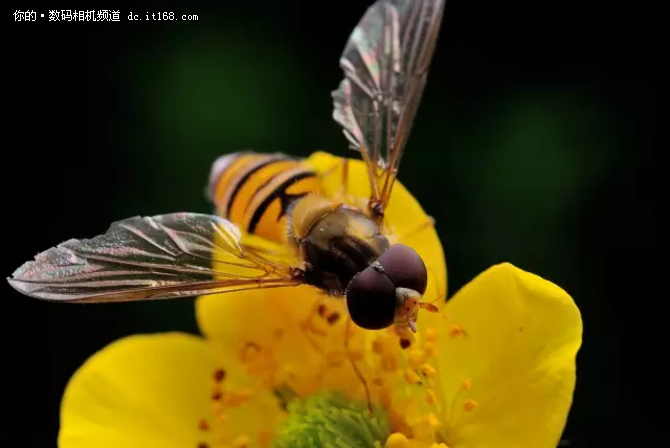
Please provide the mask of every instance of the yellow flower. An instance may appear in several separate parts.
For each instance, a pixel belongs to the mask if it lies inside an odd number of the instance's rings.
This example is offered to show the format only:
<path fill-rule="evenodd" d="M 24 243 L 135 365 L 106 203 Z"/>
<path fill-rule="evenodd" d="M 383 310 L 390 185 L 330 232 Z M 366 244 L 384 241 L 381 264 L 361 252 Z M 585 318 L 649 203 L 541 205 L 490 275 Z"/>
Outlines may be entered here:
<path fill-rule="evenodd" d="M 345 350 L 346 310 L 342 301 L 328 299 L 308 287 L 255 291 L 202 297 L 197 300 L 197 318 L 205 338 L 178 333 L 134 336 L 115 342 L 90 358 L 71 379 L 63 397 L 59 446 L 63 448 L 147 447 L 168 448 L 284 446 L 326 446 L 312 441 L 340 440 L 336 446 L 463 448 L 540 448 L 557 446 L 571 404 L 575 381 L 575 358 L 581 343 L 582 326 L 580 314 L 570 296 L 556 285 L 507 263 L 486 270 L 462 289 L 435 314 L 421 312 L 418 323 L 419 331 L 413 346 L 403 349 L 393 331 L 367 331 L 354 328 L 348 354 L 366 379 L 375 413 L 368 416 L 363 384 L 355 374 Z M 402 242 L 415 248 L 427 263 L 430 278 L 425 300 L 442 298 L 446 290 L 446 270 L 441 245 L 433 229 L 412 233 L 427 217 L 415 199 L 399 184 L 386 214 L 395 234 L 408 236 Z M 328 191 L 335 192 L 339 175 L 331 170 L 340 160 L 321 152 L 309 158 L 316 168 L 329 175 Z M 368 191 L 363 164 L 355 161 L 350 168 L 351 194 L 364 198 Z"/>

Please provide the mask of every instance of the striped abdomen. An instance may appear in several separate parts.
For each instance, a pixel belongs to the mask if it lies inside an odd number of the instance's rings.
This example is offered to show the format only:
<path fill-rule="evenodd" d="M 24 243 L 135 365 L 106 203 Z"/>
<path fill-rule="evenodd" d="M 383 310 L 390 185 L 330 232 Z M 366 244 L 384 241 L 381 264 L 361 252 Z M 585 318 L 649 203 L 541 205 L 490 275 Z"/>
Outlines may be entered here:
<path fill-rule="evenodd" d="M 276 242 L 284 242 L 286 238 L 287 210 L 291 202 L 319 189 L 320 185 L 320 177 L 302 161 L 282 154 L 265 154 L 250 152 L 240 152 L 222 156 L 214 162 L 210 174 L 208 194 L 219 215 L 231 221 L 248 233 L 257 235 Z"/>

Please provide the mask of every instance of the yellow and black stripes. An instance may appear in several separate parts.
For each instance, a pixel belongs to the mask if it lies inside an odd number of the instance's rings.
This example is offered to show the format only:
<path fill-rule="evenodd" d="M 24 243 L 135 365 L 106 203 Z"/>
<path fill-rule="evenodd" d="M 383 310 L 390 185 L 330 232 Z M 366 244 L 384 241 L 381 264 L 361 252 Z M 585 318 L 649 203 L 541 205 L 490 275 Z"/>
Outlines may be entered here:
<path fill-rule="evenodd" d="M 284 242 L 286 237 L 286 228 L 288 207 L 293 201 L 319 189 L 321 184 L 319 176 L 301 160 L 292 158 L 282 154 L 263 154 L 251 152 L 239 152 L 220 157 L 213 165 L 211 170 L 208 193 L 210 199 L 216 207 L 219 215 L 231 221 L 245 231 L 278 242 Z"/>

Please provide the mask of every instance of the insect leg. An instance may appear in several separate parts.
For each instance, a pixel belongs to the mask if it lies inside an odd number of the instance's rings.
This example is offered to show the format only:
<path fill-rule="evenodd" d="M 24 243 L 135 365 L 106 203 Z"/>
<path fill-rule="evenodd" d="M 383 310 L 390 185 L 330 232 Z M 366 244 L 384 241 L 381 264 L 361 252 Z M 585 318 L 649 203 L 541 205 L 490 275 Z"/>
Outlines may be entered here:
<path fill-rule="evenodd" d="M 353 321 L 350 316 L 348 316 L 346 325 L 345 334 L 345 351 L 348 359 L 351 364 L 354 371 L 356 375 L 359 379 L 363 385 L 365 391 L 368 409 L 371 414 L 373 413 L 369 387 L 366 380 L 357 365 L 354 355 L 350 350 L 349 343 L 352 331 L 352 325 Z"/>

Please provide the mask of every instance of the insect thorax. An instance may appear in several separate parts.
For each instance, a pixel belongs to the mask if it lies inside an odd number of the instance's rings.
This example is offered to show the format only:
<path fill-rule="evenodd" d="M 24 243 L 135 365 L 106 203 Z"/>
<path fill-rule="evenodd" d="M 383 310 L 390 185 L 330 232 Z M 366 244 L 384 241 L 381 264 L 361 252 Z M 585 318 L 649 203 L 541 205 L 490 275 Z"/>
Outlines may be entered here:
<path fill-rule="evenodd" d="M 345 206 L 339 206 L 316 220 L 309 229 L 305 236 L 295 241 L 305 262 L 305 272 L 304 277 L 306 282 L 323 290 L 334 296 L 343 296 L 351 280 L 364 269 L 376 261 L 379 257 L 389 246 L 388 240 L 380 231 L 377 225 L 362 212 Z"/>

